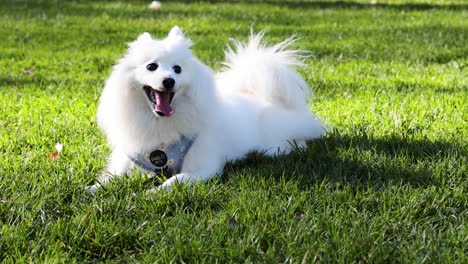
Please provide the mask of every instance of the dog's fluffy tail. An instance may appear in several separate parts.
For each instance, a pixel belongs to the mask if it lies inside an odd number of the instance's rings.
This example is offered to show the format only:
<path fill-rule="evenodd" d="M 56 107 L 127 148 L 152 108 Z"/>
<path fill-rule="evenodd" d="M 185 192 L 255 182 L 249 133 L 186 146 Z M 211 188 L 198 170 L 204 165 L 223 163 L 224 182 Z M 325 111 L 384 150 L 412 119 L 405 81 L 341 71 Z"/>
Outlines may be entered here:
<path fill-rule="evenodd" d="M 268 46 L 264 45 L 262 39 L 264 35 L 264 31 L 257 34 L 251 33 L 250 40 L 246 43 L 235 42 L 235 50 L 228 48 L 225 53 L 226 55 L 225 70 L 218 75 L 218 82 L 222 84 L 222 89 L 229 89 L 234 92 L 249 93 L 264 99 L 272 103 L 281 104 L 289 108 L 300 108 L 307 107 L 307 103 L 311 93 L 310 89 L 305 81 L 293 68 L 304 65 L 301 60 L 305 57 L 303 51 L 299 50 L 289 49 L 291 45 L 295 42 L 294 38 L 287 39 L 282 42 L 272 46 Z"/>

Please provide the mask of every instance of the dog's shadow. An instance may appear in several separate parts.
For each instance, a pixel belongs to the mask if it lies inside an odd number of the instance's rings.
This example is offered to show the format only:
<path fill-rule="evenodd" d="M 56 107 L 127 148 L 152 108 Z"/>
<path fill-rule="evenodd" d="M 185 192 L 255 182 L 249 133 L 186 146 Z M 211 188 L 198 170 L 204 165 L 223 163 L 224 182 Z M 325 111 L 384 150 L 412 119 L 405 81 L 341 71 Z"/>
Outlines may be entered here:
<path fill-rule="evenodd" d="M 306 188 L 318 182 L 329 181 L 356 188 L 363 185 L 377 189 L 390 185 L 409 185 L 415 188 L 437 185 L 437 181 L 441 179 L 440 172 L 449 173 L 449 169 L 457 171 L 456 167 L 439 168 L 446 165 L 443 160 L 454 155 L 467 155 L 466 150 L 460 144 L 440 141 L 420 140 L 411 140 L 394 135 L 378 138 L 367 135 L 345 135 L 335 131 L 320 139 L 309 142 L 307 149 L 298 149 L 285 156 L 269 157 L 265 156 L 260 153 L 251 153 L 244 159 L 227 165 L 221 178 L 222 182 L 230 181 L 239 170 L 246 170 L 255 177 L 265 177 L 276 182 L 281 179 L 286 180 L 298 181 L 300 188 Z"/>

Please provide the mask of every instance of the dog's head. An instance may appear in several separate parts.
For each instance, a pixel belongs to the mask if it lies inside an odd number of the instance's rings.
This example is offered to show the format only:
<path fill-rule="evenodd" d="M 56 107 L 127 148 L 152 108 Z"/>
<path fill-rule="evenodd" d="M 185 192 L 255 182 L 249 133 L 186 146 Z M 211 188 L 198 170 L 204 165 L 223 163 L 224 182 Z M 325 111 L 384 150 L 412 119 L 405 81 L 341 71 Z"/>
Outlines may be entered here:
<path fill-rule="evenodd" d="M 137 89 L 146 99 L 151 111 L 159 117 L 169 117 L 176 113 L 172 103 L 180 96 L 186 94 L 188 89 L 194 81 L 196 72 L 196 66 L 195 59 L 190 50 L 192 43 L 189 39 L 185 38 L 183 33 L 179 27 L 175 26 L 171 30 L 166 38 L 161 40 L 153 39 L 149 33 L 142 33 L 135 41 L 130 43 L 127 54 L 121 60 L 119 64 L 124 65 L 125 69 L 126 77 L 129 82 L 132 89 Z"/>

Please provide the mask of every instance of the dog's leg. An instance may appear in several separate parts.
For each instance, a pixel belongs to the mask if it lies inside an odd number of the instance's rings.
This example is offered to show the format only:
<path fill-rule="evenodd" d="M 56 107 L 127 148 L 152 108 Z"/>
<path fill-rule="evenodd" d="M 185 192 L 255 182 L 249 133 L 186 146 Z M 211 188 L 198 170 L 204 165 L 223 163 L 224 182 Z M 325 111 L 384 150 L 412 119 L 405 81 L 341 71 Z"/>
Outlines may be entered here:
<path fill-rule="evenodd" d="M 266 150 L 265 154 L 271 156 L 282 154 L 287 154 L 296 147 L 302 148 L 306 146 L 306 140 L 308 140 L 321 137 L 325 131 L 325 127 L 317 118 L 307 111 L 296 111 L 279 108 L 269 108 L 264 110 L 259 119 L 259 133 L 262 141 L 261 146 Z"/>
<path fill-rule="evenodd" d="M 263 150 L 263 153 L 268 156 L 286 155 L 290 153 L 292 151 L 296 149 L 303 149 L 307 147 L 307 145 L 306 141 L 301 139 L 302 140 L 292 139 L 294 140 L 283 141 L 282 143 L 278 142 L 277 145 L 276 145 L 265 150 Z"/>
<path fill-rule="evenodd" d="M 116 149 L 112 153 L 108 164 L 105 170 L 99 175 L 98 179 L 94 185 L 88 186 L 87 185 L 86 190 L 90 193 L 95 193 L 97 189 L 110 183 L 115 177 L 120 178 L 130 170 L 132 166 L 132 163 L 124 153 Z"/>

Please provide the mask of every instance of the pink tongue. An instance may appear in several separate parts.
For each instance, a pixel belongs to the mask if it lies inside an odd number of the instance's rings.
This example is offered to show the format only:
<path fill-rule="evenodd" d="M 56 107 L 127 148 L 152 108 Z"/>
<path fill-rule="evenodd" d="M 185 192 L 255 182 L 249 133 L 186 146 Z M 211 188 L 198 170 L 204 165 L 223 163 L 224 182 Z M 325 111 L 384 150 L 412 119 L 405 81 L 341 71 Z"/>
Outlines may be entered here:
<path fill-rule="evenodd" d="M 170 106 L 171 93 L 169 92 L 155 92 L 155 102 L 156 100 L 155 111 L 164 114 L 167 118 L 175 113 L 174 109 Z"/>

